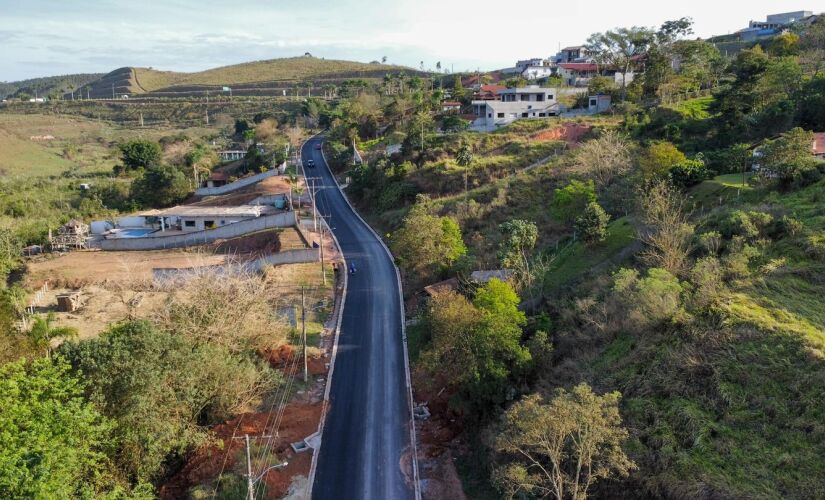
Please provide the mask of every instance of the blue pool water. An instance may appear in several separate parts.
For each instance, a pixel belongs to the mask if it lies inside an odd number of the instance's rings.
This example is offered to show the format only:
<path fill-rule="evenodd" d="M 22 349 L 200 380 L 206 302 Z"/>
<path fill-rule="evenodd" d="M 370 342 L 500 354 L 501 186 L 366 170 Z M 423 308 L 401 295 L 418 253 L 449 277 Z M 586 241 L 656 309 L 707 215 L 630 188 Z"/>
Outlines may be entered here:
<path fill-rule="evenodd" d="M 150 228 L 121 228 L 118 232 L 118 236 L 122 238 L 135 238 L 144 236 L 155 231 L 154 229 Z"/>

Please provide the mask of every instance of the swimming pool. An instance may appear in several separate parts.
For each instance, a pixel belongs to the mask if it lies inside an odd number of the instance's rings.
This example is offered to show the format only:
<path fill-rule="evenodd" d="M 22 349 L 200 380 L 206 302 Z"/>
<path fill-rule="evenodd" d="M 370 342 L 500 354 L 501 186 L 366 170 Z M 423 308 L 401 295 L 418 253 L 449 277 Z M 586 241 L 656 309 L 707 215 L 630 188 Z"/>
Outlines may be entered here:
<path fill-rule="evenodd" d="M 120 228 L 117 233 L 118 237 L 123 238 L 136 238 L 145 236 L 155 231 L 155 229 L 149 228 Z"/>

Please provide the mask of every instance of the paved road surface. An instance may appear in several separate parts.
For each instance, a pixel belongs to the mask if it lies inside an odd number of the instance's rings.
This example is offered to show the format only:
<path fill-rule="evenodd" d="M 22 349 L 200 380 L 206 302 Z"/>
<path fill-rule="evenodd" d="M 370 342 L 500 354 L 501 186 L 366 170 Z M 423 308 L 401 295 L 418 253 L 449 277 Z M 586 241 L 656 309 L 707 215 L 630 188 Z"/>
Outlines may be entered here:
<path fill-rule="evenodd" d="M 367 227 L 352 211 L 335 185 L 317 145 L 322 139 L 316 138 L 306 143 L 302 152 L 303 160 L 314 159 L 316 167 L 306 169 L 308 177 L 320 177 L 324 188 L 317 192 L 317 204 L 321 214 L 332 216 L 328 220 L 348 262 L 356 265 L 356 273 L 350 275 L 330 396 L 331 405 L 325 426 L 313 489 L 313 499 L 398 499 L 413 498 L 412 472 L 402 471 L 402 455 L 406 453 L 409 459 L 410 439 L 410 409 L 405 374 L 398 281 L 394 266 L 378 240 Z M 405 460 L 405 467 L 409 470 L 409 460 Z"/>

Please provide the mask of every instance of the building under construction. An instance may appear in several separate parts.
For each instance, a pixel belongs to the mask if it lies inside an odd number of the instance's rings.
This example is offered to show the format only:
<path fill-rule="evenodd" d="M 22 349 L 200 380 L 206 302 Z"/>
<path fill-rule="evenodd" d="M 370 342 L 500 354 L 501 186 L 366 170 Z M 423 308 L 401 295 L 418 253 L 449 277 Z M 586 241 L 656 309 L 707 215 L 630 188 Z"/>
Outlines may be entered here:
<path fill-rule="evenodd" d="M 49 232 L 49 243 L 52 251 L 64 251 L 82 249 L 88 248 L 88 242 L 90 235 L 90 229 L 88 225 L 75 219 L 72 219 L 58 229 L 57 235 L 53 235 L 51 229 Z"/>

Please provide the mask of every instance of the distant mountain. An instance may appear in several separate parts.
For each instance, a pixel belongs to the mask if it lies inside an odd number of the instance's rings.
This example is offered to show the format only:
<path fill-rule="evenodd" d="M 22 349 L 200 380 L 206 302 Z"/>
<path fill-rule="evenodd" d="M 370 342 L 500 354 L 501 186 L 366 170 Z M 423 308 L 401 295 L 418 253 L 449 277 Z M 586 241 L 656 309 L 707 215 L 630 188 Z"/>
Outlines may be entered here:
<path fill-rule="evenodd" d="M 78 89 L 81 87 L 101 78 L 102 74 L 77 74 L 56 76 L 37 78 L 13 82 L 0 82 L 0 98 L 9 98 L 20 97 L 24 95 L 43 97 L 58 97 L 64 94 L 71 94 L 72 89 Z"/>
<path fill-rule="evenodd" d="M 317 94 L 324 85 L 337 84 L 349 79 L 373 80 L 383 78 L 386 74 L 403 72 L 409 75 L 425 76 L 427 74 L 411 68 L 393 65 L 322 59 L 308 56 L 250 62 L 191 73 L 160 71 L 150 68 L 126 67 L 117 69 L 84 85 L 83 95 L 95 98 L 107 98 L 124 95 L 166 96 L 201 95 L 207 91 L 219 93 L 223 87 L 231 87 L 234 95 L 272 94 L 277 91 L 293 89 L 298 86 L 311 84 Z"/>

